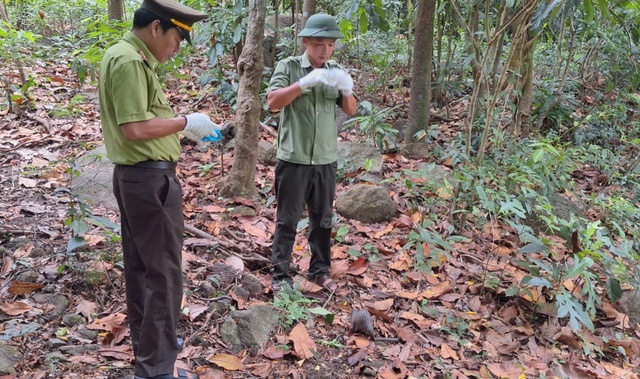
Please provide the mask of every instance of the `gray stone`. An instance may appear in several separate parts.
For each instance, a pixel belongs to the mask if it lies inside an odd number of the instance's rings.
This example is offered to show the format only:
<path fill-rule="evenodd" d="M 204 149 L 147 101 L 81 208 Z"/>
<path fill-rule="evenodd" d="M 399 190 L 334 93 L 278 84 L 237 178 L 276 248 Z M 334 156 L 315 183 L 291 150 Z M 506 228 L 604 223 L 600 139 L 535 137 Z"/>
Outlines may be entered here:
<path fill-rule="evenodd" d="M 76 356 L 83 355 L 94 352 L 98 351 L 102 346 L 98 344 L 88 344 L 86 345 L 73 345 L 61 346 L 58 350 L 63 353 L 67 355 Z"/>
<path fill-rule="evenodd" d="M 64 361 L 68 361 L 67 357 L 60 352 L 59 351 L 55 351 L 46 355 L 44 359 L 44 363 L 45 365 L 50 367 L 54 366 L 57 362 Z"/>
<path fill-rule="evenodd" d="M 28 269 L 28 270 L 17 275 L 15 280 L 21 282 L 33 283 L 37 283 L 41 278 L 41 275 L 36 271 L 32 269 Z"/>
<path fill-rule="evenodd" d="M 51 348 L 57 348 L 63 346 L 67 344 L 67 342 L 57 338 L 52 338 L 46 341 L 47 346 Z"/>
<path fill-rule="evenodd" d="M 220 288 L 225 287 L 230 284 L 235 280 L 236 276 L 236 269 L 230 266 L 223 263 L 217 262 L 211 268 L 211 275 L 206 279 L 214 285 L 214 287 Z"/>
<path fill-rule="evenodd" d="M 219 330 L 219 334 L 222 339 L 231 349 L 234 353 L 239 351 L 243 349 L 243 345 L 240 339 L 238 328 L 237 324 L 235 320 L 231 318 L 225 318 Z"/>
<path fill-rule="evenodd" d="M 258 147 L 258 155 L 257 159 L 259 163 L 268 166 L 274 166 L 277 162 L 276 154 L 277 150 L 276 145 L 270 142 L 261 140 Z"/>
<path fill-rule="evenodd" d="M 51 321 L 60 316 L 66 311 L 69 305 L 69 299 L 63 295 L 59 294 L 37 294 L 33 296 L 35 300 L 40 303 L 46 303 L 54 305 L 54 309 L 48 313 L 43 314 L 42 317 L 48 321 Z"/>
<path fill-rule="evenodd" d="M 396 205 L 390 197 L 388 189 L 381 186 L 361 184 L 357 184 L 342 193 L 338 194 L 336 201 L 336 209 L 338 213 L 344 217 L 360 221 L 366 223 L 376 223 L 390 220 L 396 213 Z"/>
<path fill-rule="evenodd" d="M 263 304 L 254 306 L 248 310 L 236 311 L 231 312 L 225 321 L 231 320 L 225 328 L 225 341 L 234 347 L 234 352 L 238 346 L 236 336 L 239 339 L 241 347 L 256 352 L 269 340 L 270 336 L 275 330 L 278 325 L 278 315 L 276 309 L 270 305 Z M 222 327 L 221 329 L 221 337 L 222 335 Z"/>
<path fill-rule="evenodd" d="M 212 302 L 209 306 L 208 311 L 215 314 L 219 316 L 222 316 L 226 314 L 231 308 L 233 304 L 233 301 L 225 298 L 218 301 Z"/>
<path fill-rule="evenodd" d="M 342 170 L 346 173 L 351 173 L 365 168 L 367 161 L 371 161 L 370 173 L 379 174 L 382 172 L 383 162 L 382 155 L 376 147 L 364 143 L 352 142 L 338 142 L 337 151 L 339 162 L 343 163 Z"/>
<path fill-rule="evenodd" d="M 458 183 L 458 179 L 455 179 L 453 170 L 447 167 L 442 165 L 438 165 L 434 163 L 425 163 L 421 162 L 416 165 L 416 171 L 419 175 L 421 177 L 427 178 L 432 185 L 434 185 L 434 190 L 445 185 L 445 180 L 452 186 Z"/>
<path fill-rule="evenodd" d="M 248 291 L 251 296 L 257 296 L 263 293 L 263 286 L 259 279 L 254 275 L 250 273 L 244 273 L 241 279 L 241 283 L 242 287 Z"/>
<path fill-rule="evenodd" d="M 98 336 L 98 331 L 96 330 L 88 329 L 84 327 L 79 327 L 77 331 L 78 336 L 81 338 L 92 341 L 96 340 Z"/>
<path fill-rule="evenodd" d="M 248 300 L 250 295 L 248 290 L 247 290 L 241 286 L 233 286 L 230 291 L 234 293 L 238 298 L 243 300 L 246 301 Z"/>
<path fill-rule="evenodd" d="M 65 314 L 62 319 L 62 321 L 65 326 L 72 327 L 79 325 L 83 325 L 87 323 L 87 322 L 84 317 L 78 314 Z"/>
<path fill-rule="evenodd" d="M 531 211 L 524 220 L 524 224 L 532 228 L 535 233 L 555 235 L 561 236 L 569 241 L 572 230 L 569 230 L 565 227 L 554 230 L 550 229 L 542 216 L 544 216 L 543 212 L 549 212 L 557 218 L 567 221 L 576 220 L 582 220 L 586 219 L 585 213 L 578 205 L 568 198 L 560 194 L 554 192 L 550 192 L 545 196 L 549 203 L 549 208 L 547 211 L 537 208 L 535 198 L 530 205 Z"/>
<path fill-rule="evenodd" d="M 106 146 L 100 145 L 96 149 L 89 151 L 80 157 L 75 161 L 75 169 L 81 174 L 73 179 L 70 186 L 73 194 L 77 196 L 81 201 L 96 206 L 101 206 L 113 210 L 118 210 L 117 203 L 112 190 L 112 183 L 113 165 L 106 156 Z"/>
<path fill-rule="evenodd" d="M 22 360 L 23 356 L 16 347 L 8 345 L 4 343 L 0 342 L 0 374 L 15 374 L 16 371 L 14 366 Z"/>
<path fill-rule="evenodd" d="M 370 173 L 364 172 L 362 173 L 356 177 L 356 183 L 373 184 L 382 186 L 388 189 L 390 189 L 390 187 L 389 183 L 385 183 L 383 182 L 383 178 L 377 175 Z"/>

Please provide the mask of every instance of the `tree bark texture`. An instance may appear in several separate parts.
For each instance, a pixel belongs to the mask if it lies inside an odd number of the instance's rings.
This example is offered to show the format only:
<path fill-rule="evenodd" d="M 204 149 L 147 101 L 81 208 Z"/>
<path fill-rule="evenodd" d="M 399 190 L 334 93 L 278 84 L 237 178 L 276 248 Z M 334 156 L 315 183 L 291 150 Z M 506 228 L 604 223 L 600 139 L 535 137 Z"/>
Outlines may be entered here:
<path fill-rule="evenodd" d="M 10 24 L 8 16 L 6 1 L 4 1 L 3 4 L 0 4 L 0 21 L 7 22 L 5 23 Z"/>
<path fill-rule="evenodd" d="M 109 20 L 115 20 L 122 21 L 124 16 L 124 5 L 123 0 L 109 0 L 108 3 L 108 16 Z"/>
<path fill-rule="evenodd" d="M 258 195 L 255 183 L 255 176 L 259 136 L 260 115 L 262 108 L 259 93 L 261 85 L 262 74 L 264 66 L 262 45 L 264 37 L 264 26 L 266 10 L 266 0 L 249 0 L 249 20 L 245 44 L 238 60 L 237 68 L 240 78 L 240 82 L 236 107 L 236 143 L 234 153 L 234 161 L 229 176 L 219 184 L 219 195 L 225 197 L 242 196 L 250 199 Z"/>
<path fill-rule="evenodd" d="M 431 71 L 433 56 L 434 26 L 435 10 L 436 0 L 419 0 L 416 22 L 415 39 L 415 46 L 413 54 L 413 63 L 411 93 L 409 108 L 409 120 L 405 137 L 405 143 L 409 144 L 415 141 L 414 135 L 419 131 L 428 129 L 431 100 Z"/>
<path fill-rule="evenodd" d="M 311 16 L 316 13 L 317 4 L 317 0 L 304 0 L 303 5 L 302 12 L 302 16 L 299 24 L 301 28 L 297 31 L 296 35 L 303 29 L 306 24 L 307 19 Z M 302 43 L 301 38 L 299 42 L 300 54 L 304 53 L 305 49 Z"/>

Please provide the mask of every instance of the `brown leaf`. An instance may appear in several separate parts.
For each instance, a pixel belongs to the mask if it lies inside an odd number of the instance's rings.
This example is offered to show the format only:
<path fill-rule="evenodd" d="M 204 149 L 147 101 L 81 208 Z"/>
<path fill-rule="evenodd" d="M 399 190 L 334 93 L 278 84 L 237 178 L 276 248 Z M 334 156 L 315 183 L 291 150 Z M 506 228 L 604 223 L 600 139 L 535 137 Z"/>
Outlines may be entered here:
<path fill-rule="evenodd" d="M 523 373 L 523 369 L 512 362 L 504 362 L 500 363 L 495 363 L 487 364 L 487 367 L 492 374 L 500 378 L 519 378 Z"/>
<path fill-rule="evenodd" d="M 390 264 L 390 268 L 395 270 L 398 271 L 408 271 L 413 265 L 413 261 L 406 251 L 403 251 L 398 258 L 394 262 Z"/>
<path fill-rule="evenodd" d="M 88 320 L 91 320 L 93 314 L 95 313 L 96 305 L 94 302 L 86 301 L 88 300 L 81 299 L 75 309 L 76 310 L 74 311 L 83 316 Z"/>
<path fill-rule="evenodd" d="M 116 313 L 105 317 L 101 319 L 96 319 L 92 324 L 88 324 L 87 327 L 88 329 L 97 330 L 102 330 L 111 331 L 115 328 L 123 327 L 124 323 L 125 318 L 126 320 L 126 315 L 121 313 Z"/>
<path fill-rule="evenodd" d="M 308 333 L 303 323 L 298 323 L 292 330 L 289 335 L 289 340 L 293 342 L 295 352 L 298 357 L 302 359 L 307 359 L 312 358 L 317 350 L 317 347 L 315 343 L 311 338 Z"/>
<path fill-rule="evenodd" d="M 364 273 L 368 268 L 368 264 L 367 260 L 363 257 L 360 257 L 350 264 L 348 270 L 347 268 L 347 273 L 353 275 L 360 275 Z"/>
<path fill-rule="evenodd" d="M 284 355 L 287 351 L 281 347 L 277 346 L 269 346 L 262 354 L 266 357 L 273 360 L 278 359 L 280 359 L 284 357 Z"/>
<path fill-rule="evenodd" d="M 394 300 L 393 298 L 389 298 L 389 299 L 374 302 L 373 307 L 373 308 L 377 310 L 386 311 L 390 309 L 393 305 L 394 304 Z"/>
<path fill-rule="evenodd" d="M 445 343 L 444 342 L 441 346 L 441 352 L 440 350 L 441 357 L 445 359 L 449 359 L 451 358 L 455 360 L 459 360 L 458 353 Z"/>
<path fill-rule="evenodd" d="M 244 365 L 242 364 L 242 360 L 238 357 L 228 354 L 224 353 L 220 353 L 210 357 L 208 359 L 209 362 L 227 370 L 232 371 L 244 370 Z"/>
<path fill-rule="evenodd" d="M 105 357 L 109 357 L 125 361 L 133 361 L 134 357 L 132 349 L 129 345 L 122 345 L 118 346 L 114 346 L 98 350 L 98 354 Z"/>
<path fill-rule="evenodd" d="M 358 352 L 348 358 L 348 365 L 353 366 L 362 360 L 366 358 L 367 354 L 367 350 L 365 349 L 359 349 Z"/>
<path fill-rule="evenodd" d="M 15 316 L 31 311 L 33 308 L 29 304 L 19 301 L 12 303 L 1 303 L 0 308 L 3 312 L 10 316 Z"/>
<path fill-rule="evenodd" d="M 23 296 L 31 293 L 43 287 L 43 285 L 41 284 L 24 282 L 12 281 L 8 290 L 9 294 L 14 295 L 14 296 L 19 295 Z"/>
<path fill-rule="evenodd" d="M 208 306 L 201 304 L 192 304 L 190 305 L 189 306 L 189 316 L 191 321 L 194 321 L 199 315 L 208 310 Z"/>
<path fill-rule="evenodd" d="M 271 362 L 265 362 L 263 363 L 259 363 L 252 365 L 251 369 L 251 373 L 255 376 L 263 378 L 266 378 L 270 376 L 272 371 L 272 366 Z"/>

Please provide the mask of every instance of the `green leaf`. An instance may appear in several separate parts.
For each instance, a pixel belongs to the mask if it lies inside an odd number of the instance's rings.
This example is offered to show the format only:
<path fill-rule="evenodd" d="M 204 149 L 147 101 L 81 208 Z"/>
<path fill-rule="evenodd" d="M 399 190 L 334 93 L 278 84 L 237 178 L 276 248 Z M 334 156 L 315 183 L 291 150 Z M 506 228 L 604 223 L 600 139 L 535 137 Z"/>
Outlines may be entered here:
<path fill-rule="evenodd" d="M 530 244 L 523 246 L 519 251 L 519 253 L 528 254 L 536 254 L 547 250 L 547 247 L 541 244 L 534 243 L 530 243 Z"/>
<path fill-rule="evenodd" d="M 509 297 L 511 297 L 515 296 L 519 293 L 520 289 L 520 288 L 516 286 L 513 286 L 505 290 L 505 295 Z"/>
<path fill-rule="evenodd" d="M 618 301 L 621 297 L 623 292 L 621 288 L 621 286 L 619 282 L 616 278 L 612 278 L 610 277 L 607 281 L 606 286 L 609 299 L 613 302 Z"/>
<path fill-rule="evenodd" d="M 76 234 L 81 236 L 88 232 L 89 228 L 89 226 L 85 220 L 81 219 L 75 219 L 71 224 L 70 229 Z"/>
<path fill-rule="evenodd" d="M 335 315 L 331 312 L 322 307 L 314 307 L 316 308 L 312 308 L 308 309 L 308 312 L 314 314 L 318 315 L 323 316 L 329 325 L 333 324 L 334 319 Z"/>
<path fill-rule="evenodd" d="M 69 240 L 69 241 L 67 245 L 67 253 L 71 252 L 77 248 L 85 245 L 86 243 L 85 239 L 81 236 L 76 236 Z"/>
<path fill-rule="evenodd" d="M 584 4 L 586 17 L 586 21 L 588 22 L 592 22 L 594 18 L 594 8 L 592 0 L 584 0 Z"/>

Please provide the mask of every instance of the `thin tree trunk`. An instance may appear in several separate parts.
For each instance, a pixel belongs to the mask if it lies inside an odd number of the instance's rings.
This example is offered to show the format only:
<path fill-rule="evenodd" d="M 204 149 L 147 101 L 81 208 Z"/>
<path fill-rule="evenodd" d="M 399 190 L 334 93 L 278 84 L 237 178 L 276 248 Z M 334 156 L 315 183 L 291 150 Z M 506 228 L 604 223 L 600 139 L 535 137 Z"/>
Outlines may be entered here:
<path fill-rule="evenodd" d="M 415 45 L 413 59 L 412 85 L 409 109 L 409 120 L 405 137 L 405 143 L 409 144 L 415 141 L 414 135 L 419 131 L 428 129 L 431 98 L 431 71 L 433 56 L 434 24 L 436 0 L 419 0 L 416 20 Z"/>
<path fill-rule="evenodd" d="M 8 16 L 6 0 L 5 0 L 0 8 L 0 21 L 2 21 L 8 24 L 10 24 Z"/>
<path fill-rule="evenodd" d="M 260 115 L 262 108 L 259 95 L 264 64 L 262 47 L 264 36 L 264 26 L 266 10 L 266 0 L 250 0 L 248 28 L 245 44 L 238 61 L 237 67 L 240 78 L 240 82 L 238 94 L 238 101 L 236 107 L 236 119 L 237 131 L 233 165 L 228 177 L 219 182 L 218 194 L 224 197 L 241 196 L 248 198 L 253 198 L 257 196 L 257 189 L 255 183 L 255 176 L 259 135 Z"/>
<path fill-rule="evenodd" d="M 299 25 L 300 25 L 300 29 L 298 32 L 302 30 L 305 26 L 308 18 L 316 13 L 317 4 L 317 0 L 304 0 L 302 10 L 302 14 Z M 299 45 L 299 50 L 301 54 L 305 52 L 305 48 L 300 38 Z"/>
<path fill-rule="evenodd" d="M 569 50 L 565 64 L 564 70 L 562 73 L 560 82 L 554 96 L 546 100 L 546 101 L 540 110 L 535 125 L 536 129 L 541 129 L 546 117 L 556 104 L 560 101 L 569 72 L 569 69 L 574 57 L 575 47 L 576 31 L 573 19 L 570 19 L 571 33 L 571 38 L 569 46 Z M 558 62 L 559 70 L 561 70 L 560 60 Z M 524 132 L 530 132 L 528 131 L 523 131 Z M 557 73 L 560 75 L 560 72 Z"/>

